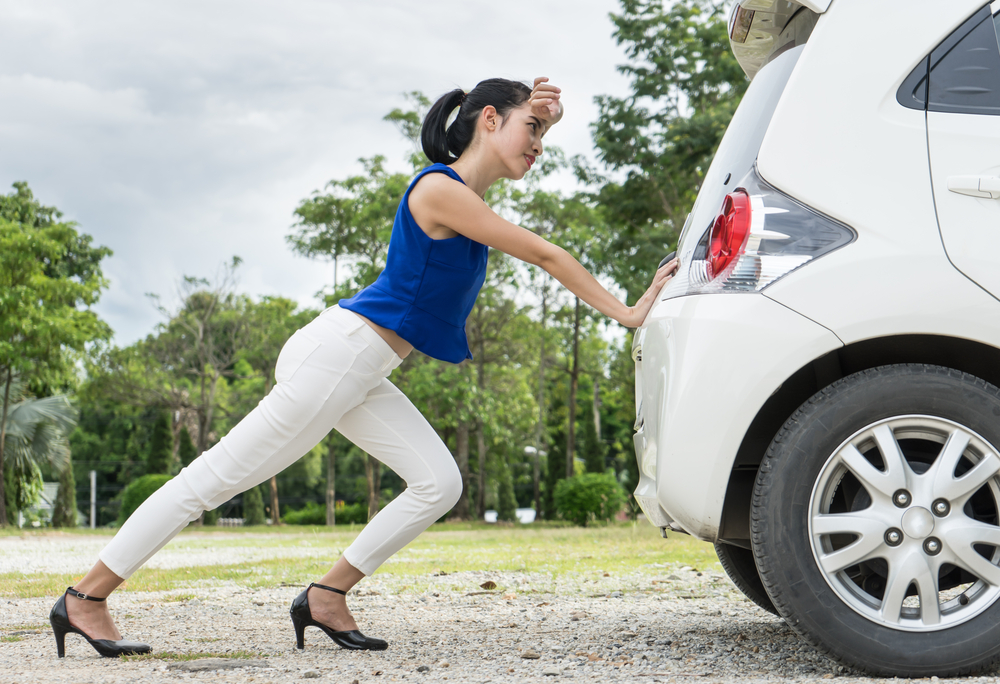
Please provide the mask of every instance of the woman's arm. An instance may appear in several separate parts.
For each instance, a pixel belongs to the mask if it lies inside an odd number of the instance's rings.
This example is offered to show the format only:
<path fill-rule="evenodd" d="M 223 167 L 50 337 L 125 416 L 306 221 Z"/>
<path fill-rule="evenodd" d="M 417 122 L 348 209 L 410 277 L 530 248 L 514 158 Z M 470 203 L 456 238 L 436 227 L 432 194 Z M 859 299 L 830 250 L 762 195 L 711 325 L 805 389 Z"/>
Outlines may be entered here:
<path fill-rule="evenodd" d="M 472 190 L 442 174 L 429 174 L 422 178 L 410 196 L 409 207 L 419 225 L 442 225 L 475 241 L 542 268 L 588 305 L 628 327 L 636 327 L 641 324 L 652 305 L 658 292 L 671 277 L 678 265 L 675 259 L 658 270 L 649 288 L 632 307 L 626 306 L 609 292 L 568 252 L 533 233 L 504 219 L 491 210 Z"/>

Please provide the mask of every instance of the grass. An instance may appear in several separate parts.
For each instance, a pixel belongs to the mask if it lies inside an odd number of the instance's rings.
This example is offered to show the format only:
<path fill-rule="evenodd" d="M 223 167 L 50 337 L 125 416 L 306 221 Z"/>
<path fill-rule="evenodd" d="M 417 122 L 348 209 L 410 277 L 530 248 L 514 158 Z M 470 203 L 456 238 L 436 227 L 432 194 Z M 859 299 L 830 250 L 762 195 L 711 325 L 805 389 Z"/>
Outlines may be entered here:
<path fill-rule="evenodd" d="M 248 651 L 231 651 L 229 652 L 205 652 L 185 653 L 163 652 L 121 656 L 121 660 L 131 662 L 137 662 L 153 660 L 180 661 L 189 661 L 208 658 L 249 659 L 256 659 L 266 657 L 262 654 Z"/>
<path fill-rule="evenodd" d="M 0 637 L 0 643 L 5 643 L 22 641 L 23 637 L 15 635 L 13 636 L 4 636 Z"/>
<path fill-rule="evenodd" d="M 380 568 L 378 574 L 417 578 L 464 571 L 491 571 L 541 573 L 556 578 L 568 574 L 603 576 L 645 571 L 656 574 L 655 568 L 679 564 L 698 568 L 719 567 L 713 546 L 684 535 L 670 534 L 667 540 L 661 538 L 658 529 L 642 522 L 583 528 L 542 523 L 529 526 L 500 526 L 481 523 L 448 523 L 435 525 Z M 273 557 L 250 564 L 208 565 L 169 569 L 144 568 L 135 573 L 123 587 L 126 591 L 172 591 L 226 580 L 247 588 L 306 583 L 325 573 L 361 529 L 284 526 L 277 528 L 269 527 L 208 529 L 188 529 L 173 540 L 168 548 L 181 549 L 267 548 L 273 550 Z M 52 573 L 11 573 L 0 573 L 0 596 L 22 598 L 58 595 L 80 575 Z M 300 558 L 281 551 L 306 547 L 324 549 L 323 558 Z M 181 601 L 193 598 L 193 594 L 174 594 L 161 600 Z M 77 534 L 72 532 L 30 532 L 34 535 L 55 534 Z"/>

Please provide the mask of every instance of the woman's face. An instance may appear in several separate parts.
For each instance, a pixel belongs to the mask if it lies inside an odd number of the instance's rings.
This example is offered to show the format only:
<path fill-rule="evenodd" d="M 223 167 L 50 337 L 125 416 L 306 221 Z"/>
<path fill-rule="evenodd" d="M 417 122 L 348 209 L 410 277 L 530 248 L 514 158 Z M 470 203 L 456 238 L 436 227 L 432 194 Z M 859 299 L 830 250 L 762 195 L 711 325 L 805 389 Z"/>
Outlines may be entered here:
<path fill-rule="evenodd" d="M 508 172 L 505 176 L 514 180 L 521 180 L 535 162 L 537 156 L 542 154 L 543 148 L 541 139 L 546 130 L 545 124 L 531 112 L 530 104 L 526 102 L 521 106 L 510 111 L 494 133 L 495 149 L 502 163 Z"/>

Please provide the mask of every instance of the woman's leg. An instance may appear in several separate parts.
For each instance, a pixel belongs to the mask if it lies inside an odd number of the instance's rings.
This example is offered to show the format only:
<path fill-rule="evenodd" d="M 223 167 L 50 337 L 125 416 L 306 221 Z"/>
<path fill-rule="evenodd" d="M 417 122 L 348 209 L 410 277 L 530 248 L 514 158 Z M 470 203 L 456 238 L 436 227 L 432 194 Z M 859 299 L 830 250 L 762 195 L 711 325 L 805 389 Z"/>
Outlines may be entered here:
<path fill-rule="evenodd" d="M 319 442 L 347 412 L 363 400 L 399 360 L 371 346 L 357 330 L 366 325 L 351 313 L 324 314 L 295 334 L 283 348 L 276 370 L 277 384 L 258 406 L 222 439 L 146 500 L 130 517 L 100 555 L 100 561 L 75 588 L 102 598 L 131 574 L 204 510 L 210 510 L 286 468 Z M 106 604 L 73 599 L 66 602 L 72 623 L 95 638 L 113 638 L 118 632 L 108 633 L 108 626 L 113 627 Z"/>
<path fill-rule="evenodd" d="M 407 484 L 407 488 L 372 519 L 333 567 L 318 583 L 347 591 L 366 575 L 372 574 L 380 565 L 453 507 L 462 493 L 461 476 L 453 457 L 436 432 L 409 400 L 386 378 L 367 394 L 364 402 L 344 414 L 335 428 L 362 449 L 393 469 Z M 322 590 L 309 590 L 309 604 L 315 618 L 333 628 L 342 630 L 358 628 L 346 607 L 345 597 Z"/>

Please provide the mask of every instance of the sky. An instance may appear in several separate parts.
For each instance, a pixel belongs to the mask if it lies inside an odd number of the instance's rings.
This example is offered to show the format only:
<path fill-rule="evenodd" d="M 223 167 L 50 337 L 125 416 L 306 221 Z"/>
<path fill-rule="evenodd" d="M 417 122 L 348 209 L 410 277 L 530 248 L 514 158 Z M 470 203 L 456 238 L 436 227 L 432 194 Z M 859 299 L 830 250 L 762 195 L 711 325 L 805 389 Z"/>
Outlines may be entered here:
<path fill-rule="evenodd" d="M 111 0 L 0 0 L 0 192 L 10 192 L 12 182 L 26 180 L 40 202 L 57 208 L 83 232 L 115 253 L 102 264 L 110 285 L 94 308 L 115 332 L 114 343 L 123 346 L 148 335 L 162 319 L 145 293 L 157 293 L 169 308 L 178 305 L 177 284 L 184 275 L 212 278 L 234 254 L 241 257 L 239 290 L 249 294 L 286 296 L 305 306 L 320 306 L 314 295 L 333 279 L 331 264 L 294 255 L 285 243 L 297 204 L 328 181 L 361 172 L 360 156 L 386 155 L 391 170 L 406 171 L 409 145 L 383 115 L 406 104 L 403 93 L 418 90 L 434 98 L 457 86 L 469 90 L 481 79 L 498 76 L 528 81 L 542 74 L 561 87 L 566 116 L 545 137 L 570 155 L 593 153 L 589 125 L 596 117 L 595 95 L 626 95 L 628 82 L 615 68 L 626 60 L 613 38 L 609 13 L 619 9 L 618 0 L 505 0 L 501 3 L 467 0 L 281 0 L 185 0 L 157 3 Z"/>

